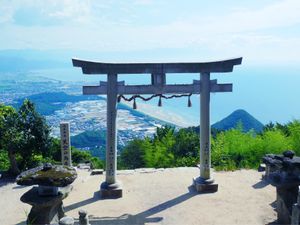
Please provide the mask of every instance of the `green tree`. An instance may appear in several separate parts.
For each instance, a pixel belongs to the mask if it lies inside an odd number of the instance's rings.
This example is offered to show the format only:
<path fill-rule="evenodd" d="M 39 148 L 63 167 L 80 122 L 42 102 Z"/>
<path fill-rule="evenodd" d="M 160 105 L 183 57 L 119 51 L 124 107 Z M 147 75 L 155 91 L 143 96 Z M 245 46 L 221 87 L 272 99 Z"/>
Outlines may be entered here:
<path fill-rule="evenodd" d="M 103 169 L 105 164 L 102 160 L 97 157 L 91 157 L 90 161 L 91 163 L 91 167 L 94 169 Z"/>
<path fill-rule="evenodd" d="M 291 122 L 286 126 L 288 126 L 288 130 L 290 135 L 289 134 L 289 138 L 291 145 L 292 149 L 296 152 L 297 155 L 300 155 L 300 120 L 295 120 Z"/>
<path fill-rule="evenodd" d="M 21 134 L 21 137 L 19 149 L 19 153 L 22 158 L 20 163 L 22 169 L 27 169 L 36 166 L 33 160 L 32 161 L 34 154 L 40 154 L 44 157 L 51 157 L 51 153 L 49 150 L 51 146 L 50 128 L 46 123 L 46 119 L 37 112 L 33 103 L 26 99 L 18 111 L 18 117 L 17 126 L 18 130 Z"/>
<path fill-rule="evenodd" d="M 51 138 L 51 144 L 49 149 L 49 153 L 51 156 L 51 157 L 54 161 L 61 162 L 61 144 L 60 139 L 56 138 Z"/>
<path fill-rule="evenodd" d="M 6 106 L 1 104 L 0 107 L 0 149 L 7 151 L 7 155 L 10 163 L 9 169 L 9 173 L 16 175 L 20 173 L 20 169 L 19 169 L 16 157 L 19 147 L 20 149 L 21 139 L 21 134 L 18 129 L 18 115 L 16 111 L 13 107 L 9 106 Z"/>
<path fill-rule="evenodd" d="M 2 150 L 0 150 L 0 171 L 7 171 L 9 169 L 10 165 L 8 157 L 6 152 Z"/>
<path fill-rule="evenodd" d="M 174 127 L 166 126 L 161 128 L 157 128 L 157 131 L 152 142 L 152 147 L 147 149 L 145 152 L 145 156 L 146 166 L 149 167 L 157 167 L 155 168 L 164 167 L 171 167 L 175 165 L 174 156 L 171 150 L 174 146 L 175 142 L 175 137 L 174 133 L 175 131 Z"/>
<path fill-rule="evenodd" d="M 149 143 L 149 139 L 142 140 L 138 139 L 136 139 L 132 141 L 128 143 L 128 144 L 124 149 L 121 154 L 120 161 L 121 159 L 121 166 L 127 168 L 132 169 L 137 168 L 141 168 L 146 166 L 145 157 L 145 152 L 148 151 L 147 146 Z"/>
<path fill-rule="evenodd" d="M 160 141 L 165 137 L 168 135 L 173 135 L 175 131 L 175 128 L 171 126 L 165 125 L 167 126 L 157 127 L 156 132 L 154 135 L 154 141 L 158 140 Z"/>
<path fill-rule="evenodd" d="M 81 163 L 90 162 L 90 161 L 92 157 L 90 153 L 91 152 L 86 151 L 82 151 L 72 147 L 72 163 L 76 164 Z"/>
<path fill-rule="evenodd" d="M 275 124 L 271 121 L 263 127 L 263 132 L 271 130 L 275 130 L 276 127 Z"/>
<path fill-rule="evenodd" d="M 199 140 L 199 136 L 196 132 L 190 131 L 188 131 L 184 129 L 180 129 L 175 135 L 175 143 L 177 143 L 173 145 L 172 151 L 175 156 L 180 158 L 181 157 L 197 157 L 199 153 L 200 144 Z"/>
<path fill-rule="evenodd" d="M 49 157 L 51 157 L 51 153 L 49 149 L 51 145 L 50 130 L 46 123 L 45 119 L 40 115 L 36 111 L 33 103 L 26 99 L 18 111 L 9 106 L 0 105 L 0 146 L 7 152 L 10 164 L 9 172 L 14 175 L 20 174 L 20 171 L 34 166 L 38 163 L 38 159 Z"/>

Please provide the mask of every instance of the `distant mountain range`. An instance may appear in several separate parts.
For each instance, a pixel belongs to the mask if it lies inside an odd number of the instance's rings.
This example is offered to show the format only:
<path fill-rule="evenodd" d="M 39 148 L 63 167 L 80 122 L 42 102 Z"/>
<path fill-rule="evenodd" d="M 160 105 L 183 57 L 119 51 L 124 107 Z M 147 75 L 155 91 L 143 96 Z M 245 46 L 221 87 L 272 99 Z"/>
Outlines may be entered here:
<path fill-rule="evenodd" d="M 0 72 L 5 72 L 26 71 L 38 69 L 61 68 L 65 67 L 70 66 L 71 62 L 71 57 L 68 57 L 69 61 L 65 60 L 61 55 L 63 54 L 57 54 L 53 51 L 44 51 L 25 49 L 27 50 L 0 50 Z"/>
<path fill-rule="evenodd" d="M 35 103 L 36 108 L 39 113 L 45 116 L 53 114 L 56 110 L 59 110 L 65 107 L 67 102 L 73 103 L 81 101 L 99 100 L 103 100 L 104 98 L 99 96 L 83 95 L 71 95 L 67 94 L 64 92 L 43 92 L 45 93 L 41 93 L 28 96 L 25 98 L 21 98 L 16 100 L 16 102 L 13 106 L 17 108 L 20 107 L 25 99 L 28 99 L 34 103 Z"/>
<path fill-rule="evenodd" d="M 216 123 L 212 125 L 212 128 L 214 128 L 218 130 L 228 130 L 237 127 L 240 122 L 241 124 L 244 132 L 247 132 L 252 129 L 256 132 L 258 133 L 262 131 L 264 126 L 263 124 L 251 115 L 246 111 L 241 109 L 235 111 L 228 116 Z"/>

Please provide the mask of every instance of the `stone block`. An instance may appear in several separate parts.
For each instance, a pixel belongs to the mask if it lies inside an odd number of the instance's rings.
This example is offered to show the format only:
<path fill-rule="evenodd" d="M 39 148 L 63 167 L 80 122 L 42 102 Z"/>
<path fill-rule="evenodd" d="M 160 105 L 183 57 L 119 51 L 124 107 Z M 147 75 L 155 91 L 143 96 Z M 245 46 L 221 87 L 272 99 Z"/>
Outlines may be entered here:
<path fill-rule="evenodd" d="M 61 218 L 59 222 L 59 225 L 74 225 L 74 219 L 71 217 L 66 217 L 68 216 Z"/>
<path fill-rule="evenodd" d="M 266 170 L 266 165 L 264 164 L 260 164 L 258 168 L 258 172 L 262 172 Z"/>
<path fill-rule="evenodd" d="M 277 216 L 278 220 L 277 220 L 279 224 L 291 224 L 291 220 L 292 210 L 293 205 L 297 202 L 298 186 L 291 186 L 289 187 L 277 187 L 276 189 L 277 197 L 276 206 Z"/>
<path fill-rule="evenodd" d="M 53 196 L 58 195 L 58 187 L 50 186 L 43 186 L 39 185 L 38 188 L 38 194 L 41 196 Z"/>
<path fill-rule="evenodd" d="M 291 225 L 299 225 L 300 213 L 300 207 L 296 202 L 293 206 L 292 211 L 291 221 Z"/>
<path fill-rule="evenodd" d="M 102 189 L 100 190 L 100 194 L 101 198 L 121 198 L 122 196 L 122 188 L 118 188 L 114 189 Z"/>
<path fill-rule="evenodd" d="M 77 166 L 78 169 L 83 169 L 90 170 L 91 168 L 91 167 L 90 163 L 79 163 Z"/>
<path fill-rule="evenodd" d="M 135 169 L 134 171 L 140 173 L 151 173 L 156 172 L 156 169 L 154 168 L 137 168 L 139 169 Z"/>
<path fill-rule="evenodd" d="M 197 192 L 202 193 L 213 193 L 218 191 L 218 184 L 216 183 L 212 180 L 203 180 L 203 179 L 198 177 L 193 179 L 193 184 Z"/>
<path fill-rule="evenodd" d="M 117 175 L 133 175 L 135 171 L 136 170 L 118 170 L 117 173 Z"/>
<path fill-rule="evenodd" d="M 103 169 L 96 169 L 92 170 L 90 175 L 99 175 L 103 174 Z"/>
<path fill-rule="evenodd" d="M 101 185 L 100 190 L 100 194 L 101 198 L 121 198 L 123 190 L 120 182 L 117 182 L 113 184 L 108 184 L 105 182 L 104 181 Z"/>

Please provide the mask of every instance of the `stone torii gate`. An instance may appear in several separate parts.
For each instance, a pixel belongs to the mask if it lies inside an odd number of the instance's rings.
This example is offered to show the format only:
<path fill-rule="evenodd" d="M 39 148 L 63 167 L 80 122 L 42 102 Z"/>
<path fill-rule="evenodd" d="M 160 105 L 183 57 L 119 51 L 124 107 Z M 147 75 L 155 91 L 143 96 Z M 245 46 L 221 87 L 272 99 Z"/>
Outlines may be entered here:
<path fill-rule="evenodd" d="M 216 80 L 210 80 L 210 73 L 217 73 L 232 72 L 234 65 L 238 65 L 242 63 L 242 58 L 236 58 L 227 60 L 210 62 L 186 63 L 106 63 L 82 60 L 78 59 L 72 59 L 73 67 L 81 67 L 84 74 L 107 74 L 107 82 L 102 82 L 97 86 L 83 86 L 83 95 L 107 95 L 107 125 L 106 160 L 106 180 L 101 185 L 100 191 L 102 197 L 122 197 L 122 188 L 120 182 L 116 180 L 117 160 L 117 143 L 116 139 L 117 135 L 116 123 L 117 109 L 117 101 L 118 95 L 159 94 L 157 95 L 168 94 L 200 94 L 200 176 L 193 179 L 194 186 L 198 192 L 215 192 L 218 188 L 211 175 L 211 155 L 210 132 L 210 92 L 232 92 L 232 84 L 218 84 Z M 200 73 L 200 80 L 194 80 L 192 84 L 166 84 L 166 73 Z M 118 74 L 151 74 L 151 85 L 125 85 L 124 81 L 118 82 Z"/>

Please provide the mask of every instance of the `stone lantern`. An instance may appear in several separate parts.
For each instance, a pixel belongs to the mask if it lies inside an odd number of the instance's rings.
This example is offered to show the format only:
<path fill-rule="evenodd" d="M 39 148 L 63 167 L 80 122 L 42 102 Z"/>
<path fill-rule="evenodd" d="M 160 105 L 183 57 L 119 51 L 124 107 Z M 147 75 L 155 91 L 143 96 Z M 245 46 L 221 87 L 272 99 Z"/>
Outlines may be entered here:
<path fill-rule="evenodd" d="M 37 167 L 26 171 L 20 174 L 17 178 L 17 184 L 29 186 L 34 185 L 39 185 L 34 187 L 25 193 L 21 197 L 21 201 L 28 204 L 32 205 L 32 208 L 28 216 L 27 220 L 27 224 L 37 225 L 38 224 L 57 224 L 62 217 L 64 217 L 63 203 L 62 200 L 67 197 L 72 188 L 71 183 L 77 178 L 77 174 L 75 169 L 71 167 L 54 165 L 47 163 L 42 166 Z"/>

